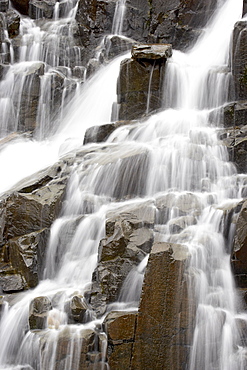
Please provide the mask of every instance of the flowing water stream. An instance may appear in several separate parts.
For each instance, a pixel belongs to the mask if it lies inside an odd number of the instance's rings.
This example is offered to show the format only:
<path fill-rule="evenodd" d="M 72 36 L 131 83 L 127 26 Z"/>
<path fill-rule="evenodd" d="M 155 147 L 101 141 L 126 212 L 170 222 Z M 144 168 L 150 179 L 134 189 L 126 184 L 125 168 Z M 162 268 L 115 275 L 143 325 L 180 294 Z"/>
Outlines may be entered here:
<path fill-rule="evenodd" d="M 188 271 L 197 306 L 194 336 L 188 369 L 241 370 L 246 368 L 246 351 L 241 342 L 237 324 L 238 319 L 246 321 L 247 317 L 237 311 L 237 300 L 230 268 L 228 249 L 224 235 L 224 210 L 238 202 L 241 198 L 245 176 L 237 174 L 234 165 L 229 162 L 226 148 L 217 139 L 218 114 L 211 114 L 226 102 L 230 76 L 228 71 L 229 45 L 234 23 L 242 17 L 242 0 L 219 1 L 219 8 L 202 36 L 188 53 L 174 52 L 166 67 L 164 102 L 165 109 L 141 122 L 136 122 L 115 130 L 106 143 L 96 145 L 93 152 L 85 156 L 83 162 L 77 162 L 69 182 L 66 201 L 60 217 L 52 226 L 43 281 L 34 290 L 24 293 L 15 304 L 5 309 L 0 325 L 0 368 L 5 369 L 56 369 L 58 359 L 56 351 L 61 335 L 68 335 L 72 338 L 67 349 L 67 355 L 60 364 L 59 369 L 73 370 L 79 368 L 78 357 L 81 332 L 91 328 L 95 329 L 102 322 L 90 311 L 88 323 L 79 325 L 69 325 L 65 309 L 66 302 L 74 294 L 83 296 L 89 289 L 92 274 L 97 264 L 97 255 L 100 240 L 105 236 L 105 221 L 107 212 L 141 203 L 149 199 L 153 201 L 161 196 L 169 197 L 169 211 L 159 216 L 154 230 L 159 240 L 182 244 L 187 247 L 192 259 Z M 55 162 L 61 155 L 80 148 L 86 128 L 108 122 L 111 114 L 111 106 L 115 99 L 115 88 L 121 57 L 104 68 L 87 84 L 78 93 L 55 135 L 42 141 L 32 141 L 27 139 L 7 145 L 0 153 L 1 172 L 8 178 L 1 185 L 1 192 L 6 191 L 21 178 Z M 48 329 L 36 332 L 27 331 L 29 305 L 33 298 L 46 295 L 54 304 L 48 318 Z M 121 308 L 132 302 L 135 307 L 139 297 L 147 257 L 128 275 L 120 294 Z M 147 182 L 136 181 L 134 194 L 138 198 L 123 201 L 134 185 L 128 175 L 132 170 L 133 163 L 123 160 L 127 157 L 135 157 L 144 153 L 142 166 Z M 24 68 L 34 50 L 28 50 L 27 42 L 19 64 L 15 64 L 10 68 Z M 55 60 L 40 58 L 40 54 L 49 56 L 47 51 L 38 51 L 39 59 L 52 66 L 57 65 Z M 122 12 L 115 20 L 114 32 L 121 32 Z M 34 23 L 28 36 L 32 33 L 35 40 L 41 38 Z M 54 33 L 54 23 L 48 31 L 51 38 Z M 181 207 L 188 210 L 186 216 L 180 214 Z M 40 352 L 40 342 L 45 346 L 45 351 Z M 67 61 L 63 61 L 62 66 L 70 68 Z M 121 9 L 125 3 L 120 0 L 118 4 Z M 91 209 L 85 206 L 90 198 Z M 119 190 L 119 176 L 122 180 L 122 186 Z M 34 158 L 28 158 L 31 149 Z"/>

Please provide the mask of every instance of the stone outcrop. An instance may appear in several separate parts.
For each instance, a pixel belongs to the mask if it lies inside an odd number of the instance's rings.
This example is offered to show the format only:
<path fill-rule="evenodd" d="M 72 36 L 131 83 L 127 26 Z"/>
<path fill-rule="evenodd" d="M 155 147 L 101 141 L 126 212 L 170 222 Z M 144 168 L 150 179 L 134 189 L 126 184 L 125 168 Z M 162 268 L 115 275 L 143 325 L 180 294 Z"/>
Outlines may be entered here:
<path fill-rule="evenodd" d="M 159 243 L 153 245 L 145 275 L 140 304 L 138 313 L 131 369 L 152 369 L 155 363 L 155 369 L 185 369 L 188 362 L 189 348 L 192 342 L 192 332 L 193 324 L 191 321 L 194 315 L 192 302 L 189 293 L 188 283 L 186 280 L 186 269 L 189 257 L 188 251 L 185 246 L 165 243 Z"/>
<path fill-rule="evenodd" d="M 60 211 L 65 194 L 67 179 L 67 175 L 59 177 L 64 164 L 61 162 L 52 168 L 42 171 L 35 176 L 25 180 L 16 186 L 15 191 L 2 197 L 0 201 L 0 244 L 1 248 L 0 263 L 0 284 L 5 292 L 21 290 L 31 288 L 36 286 L 42 277 L 44 260 L 49 234 L 49 230 L 52 223 L 58 216 Z"/>
<path fill-rule="evenodd" d="M 136 119 L 146 114 L 158 109 L 162 107 L 163 89 L 163 78 L 165 70 L 166 59 L 172 55 L 171 45 L 134 45 L 132 48 L 132 58 L 124 60 L 121 63 L 117 89 L 119 109 L 119 119 L 122 120 Z"/>
<path fill-rule="evenodd" d="M 113 303 L 118 299 L 122 285 L 125 279 L 134 266 L 137 266 L 151 249 L 153 241 L 153 234 L 152 229 L 154 224 L 155 210 L 153 204 L 149 202 L 138 205 L 107 214 L 106 229 L 106 238 L 101 241 L 99 252 L 98 264 L 93 277 L 93 286 L 91 298 L 91 303 L 101 315 L 104 312 L 106 304 Z"/>
<path fill-rule="evenodd" d="M 111 369 L 115 369 L 122 370 L 130 369 L 131 363 L 131 359 L 133 347 L 135 332 L 136 324 L 137 312 L 113 311 L 108 314 L 104 320 L 103 325 L 104 330 L 107 334 L 108 341 L 107 354 L 108 363 Z"/>

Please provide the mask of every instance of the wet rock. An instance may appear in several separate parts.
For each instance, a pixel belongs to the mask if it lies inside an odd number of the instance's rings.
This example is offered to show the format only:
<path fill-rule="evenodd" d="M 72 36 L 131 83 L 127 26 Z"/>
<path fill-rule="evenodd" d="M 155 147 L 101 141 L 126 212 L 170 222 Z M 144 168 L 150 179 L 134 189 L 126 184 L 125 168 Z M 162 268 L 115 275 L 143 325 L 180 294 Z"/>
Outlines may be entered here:
<path fill-rule="evenodd" d="M 8 10 L 9 6 L 9 0 L 0 0 L 0 12 L 6 12 Z"/>
<path fill-rule="evenodd" d="M 3 291 L 3 292 L 10 293 L 23 290 L 27 287 L 25 282 L 20 274 L 14 274 L 16 273 L 8 274 L 9 273 L 4 274 L 0 272 L 0 286 Z"/>
<path fill-rule="evenodd" d="M 51 302 L 50 301 L 48 297 L 44 296 L 40 296 L 33 299 L 34 300 L 30 303 L 29 312 L 29 322 L 30 330 L 39 329 L 41 330 L 45 328 L 47 324 L 47 317 L 49 312 L 52 308 Z"/>
<path fill-rule="evenodd" d="M 233 33 L 232 54 L 232 72 L 234 80 L 235 88 L 235 100 L 242 100 L 247 99 L 247 51 L 246 53 L 247 47 L 247 21 L 240 21 L 235 24 Z"/>
<path fill-rule="evenodd" d="M 191 320 L 193 316 L 192 304 L 189 298 L 186 277 L 186 267 L 189 257 L 188 250 L 181 245 L 162 243 L 158 243 L 153 246 L 149 259 L 145 274 L 140 305 L 137 319 L 137 323 L 131 369 L 152 369 L 154 362 L 157 369 L 170 368 L 175 369 L 185 369 L 185 366 L 188 362 L 189 351 L 188 346 L 192 343 L 193 324 Z"/>
<path fill-rule="evenodd" d="M 165 55 L 171 55 L 171 50 L 170 46 L 160 47 L 148 45 L 146 46 L 132 46 L 132 54 L 134 58 L 122 61 L 120 67 L 120 73 L 118 81 L 117 89 L 119 109 L 119 120 L 137 119 L 143 115 L 158 109 L 162 106 L 162 84 L 166 59 Z"/>
<path fill-rule="evenodd" d="M 11 0 L 11 2 L 16 9 L 23 14 L 27 15 L 28 14 L 29 2 L 31 0 Z"/>
<path fill-rule="evenodd" d="M 107 38 L 106 37 L 105 46 L 105 50 L 106 48 L 105 55 L 106 53 L 105 58 L 107 59 L 111 59 L 129 50 L 131 50 L 132 45 L 135 43 L 135 40 L 128 38 L 116 35 L 114 35 Z"/>
<path fill-rule="evenodd" d="M 65 193 L 65 184 L 58 182 L 37 190 L 30 194 L 15 193 L 8 198 L 6 214 L 7 218 L 5 226 L 6 238 L 8 239 L 17 236 L 27 234 L 36 230 L 37 231 L 50 226 L 54 219 L 58 216 Z"/>
<path fill-rule="evenodd" d="M 131 358 L 132 351 L 134 339 L 136 322 L 137 312 L 123 312 L 119 311 L 115 312 L 113 311 L 108 314 L 104 320 L 103 325 L 104 330 L 107 334 L 108 340 L 108 363 L 110 368 L 115 369 L 124 370 L 130 368 Z"/>
<path fill-rule="evenodd" d="M 11 39 L 17 36 L 18 36 L 19 32 L 20 22 L 20 17 L 18 13 L 16 11 L 12 10 L 8 10 L 6 14 L 7 23 L 7 27 L 9 38 L 11 38 Z"/>
<path fill-rule="evenodd" d="M 87 369 L 86 364 L 89 365 L 88 357 L 87 354 L 93 351 L 96 346 L 96 336 L 93 330 L 89 329 L 86 329 L 78 331 L 78 335 L 74 336 L 73 335 L 70 330 L 69 327 L 65 327 L 59 334 L 58 343 L 57 341 L 56 361 L 55 368 L 57 369 L 61 368 L 62 364 L 66 359 L 68 355 L 69 349 L 72 345 L 76 348 L 78 348 L 78 351 L 73 351 L 73 355 L 70 362 L 71 364 L 71 368 L 77 368 L 79 363 L 84 365 Z M 42 350 L 44 351 L 46 350 L 45 345 Z"/>
<path fill-rule="evenodd" d="M 26 192 L 14 192 L 10 195 L 1 199 L 0 218 L 0 223 L 2 227 L 1 231 L 0 242 L 4 243 L 6 241 L 13 238 L 31 233 L 35 231 L 39 231 L 45 228 L 49 228 L 52 222 L 53 222 L 60 212 L 66 189 L 66 179 L 61 180 L 53 180 L 48 184 L 32 190 L 32 186 L 30 184 L 30 192 L 28 192 L 26 187 Z"/>
<path fill-rule="evenodd" d="M 171 216 L 179 218 L 175 221 L 171 221 L 175 224 L 182 226 L 186 220 L 191 224 L 195 223 L 195 217 L 200 215 L 202 208 L 203 208 L 198 197 L 192 193 L 186 193 L 178 195 L 172 193 L 168 193 L 170 194 L 162 195 L 157 197 L 155 204 L 157 208 L 156 215 L 156 224 L 166 224 L 170 220 Z"/>
<path fill-rule="evenodd" d="M 237 221 L 233 247 L 232 256 L 232 260 L 231 258 L 233 272 L 236 278 L 238 284 L 242 287 L 247 287 L 247 201 L 245 201 L 242 206 Z"/>
<path fill-rule="evenodd" d="M 111 303 L 116 301 L 119 295 L 122 286 L 125 279 L 134 266 L 137 266 L 151 249 L 153 241 L 153 234 L 152 230 L 154 222 L 155 212 L 153 205 L 151 202 L 141 204 L 137 204 L 125 209 L 112 212 L 107 215 L 106 228 L 106 238 L 101 241 L 99 251 L 99 261 L 93 277 L 94 283 L 93 292 L 91 298 L 91 303 L 97 310 L 99 314 L 105 310 L 105 304 Z"/>
<path fill-rule="evenodd" d="M 73 76 L 79 79 L 83 82 L 84 82 L 85 78 L 85 76 L 86 68 L 82 66 L 75 66 L 72 71 Z"/>
<path fill-rule="evenodd" d="M 77 296 L 73 296 L 71 300 L 67 303 L 68 316 L 70 320 L 70 323 L 74 323 L 74 322 L 78 323 L 82 323 L 86 322 L 87 317 L 86 316 L 87 311 L 89 308 L 83 297 Z"/>
<path fill-rule="evenodd" d="M 40 76 L 44 76 L 44 63 L 38 62 L 35 63 L 27 64 L 22 71 L 15 73 L 16 84 L 21 84 L 22 90 L 14 91 L 13 100 L 14 104 L 16 108 L 20 107 L 18 130 L 24 131 L 33 130 L 36 126 L 36 119 L 37 113 L 40 94 Z"/>
<path fill-rule="evenodd" d="M 30 18 L 34 19 L 47 18 L 49 19 L 53 17 L 54 9 L 55 5 L 57 0 L 45 0 L 41 1 L 37 0 L 30 0 L 29 3 L 29 7 L 28 14 Z"/>
<path fill-rule="evenodd" d="M 78 31 L 76 35 L 75 35 L 78 39 L 78 41 L 85 49 L 82 54 L 82 61 L 83 65 L 86 65 L 90 59 L 94 57 L 95 52 L 95 48 L 99 45 L 103 35 L 111 33 L 112 24 L 114 15 L 115 7 L 115 0 L 113 1 L 107 0 L 103 1 L 85 0 L 80 0 L 78 4 L 78 8 L 76 16 L 76 20 L 78 24 Z"/>
<path fill-rule="evenodd" d="M 117 128 L 121 126 L 130 124 L 130 121 L 117 121 L 119 122 L 111 123 L 99 126 L 94 126 L 87 129 L 85 134 L 84 141 L 84 145 L 88 144 L 89 143 L 98 143 L 106 141 L 109 137 Z"/>
<path fill-rule="evenodd" d="M 46 247 L 48 242 L 49 232 L 48 228 L 43 230 L 9 240 L 7 246 L 8 250 L 9 260 L 12 265 L 26 281 L 27 285 L 31 288 L 35 287 L 37 285 L 43 274 L 43 269 Z"/>

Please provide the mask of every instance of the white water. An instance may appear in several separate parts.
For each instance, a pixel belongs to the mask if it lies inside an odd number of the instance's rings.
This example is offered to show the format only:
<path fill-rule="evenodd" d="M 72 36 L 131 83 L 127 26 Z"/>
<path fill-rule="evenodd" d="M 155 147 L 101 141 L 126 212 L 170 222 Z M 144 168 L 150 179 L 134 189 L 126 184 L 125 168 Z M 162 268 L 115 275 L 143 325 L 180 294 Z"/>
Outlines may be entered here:
<path fill-rule="evenodd" d="M 153 116 L 144 123 L 138 123 L 120 128 L 113 133 L 106 144 L 94 146 L 95 152 L 86 156 L 83 163 L 79 163 L 70 180 L 65 207 L 61 216 L 52 226 L 44 279 L 35 290 L 26 293 L 14 306 L 5 312 L 0 326 L 1 368 L 14 368 L 22 364 L 29 364 L 34 368 L 55 368 L 57 338 L 67 329 L 76 339 L 88 326 L 95 328 L 95 322 L 84 325 L 66 325 L 67 320 L 64 310 L 64 303 L 75 294 L 83 295 L 89 288 L 92 273 L 96 265 L 99 241 L 104 237 L 105 217 L 107 212 L 134 201 L 116 204 L 118 177 L 132 169 L 120 167 L 122 162 L 128 156 L 145 153 L 149 159 L 145 164 L 147 181 L 143 195 L 143 183 L 136 187 L 136 194 L 157 200 L 162 196 L 169 197 L 169 210 L 165 218 L 163 215 L 154 229 L 160 240 L 185 244 L 191 253 L 191 289 L 195 290 L 196 301 L 198 305 L 195 331 L 189 366 L 191 370 L 204 369 L 238 370 L 246 368 L 245 349 L 241 347 L 236 322 L 240 316 L 243 321 L 246 317 L 237 312 L 234 288 L 230 270 L 229 257 L 226 253 L 222 226 L 223 206 L 236 202 L 241 193 L 241 177 L 236 174 L 234 166 L 228 162 L 227 150 L 218 142 L 216 130 L 208 125 L 210 110 L 225 103 L 228 75 L 217 72 L 227 65 L 229 40 L 234 24 L 241 16 L 242 0 L 227 0 L 205 34 L 187 55 L 176 51 L 168 64 L 166 86 L 175 86 L 167 95 L 165 105 L 170 108 Z M 114 88 L 118 71 L 119 59 L 93 79 L 77 99 L 61 125 L 57 135 L 45 142 L 22 141 L 5 147 L 1 153 L 0 162 L 7 180 L 1 185 L 4 192 L 24 175 L 22 163 L 26 161 L 24 176 L 53 163 L 59 156 L 81 145 L 86 127 L 107 122 L 109 118 L 111 104 L 114 100 Z M 56 306 L 50 314 L 54 327 L 39 333 L 24 332 L 27 322 L 28 308 L 32 298 L 43 295 L 56 301 Z M 134 301 L 140 292 L 138 285 L 143 266 L 140 266 L 127 277 L 119 300 L 127 302 Z M 39 336 L 46 338 L 47 354 L 43 359 L 39 357 Z M 128 195 L 131 184 L 127 175 L 122 181 L 121 197 Z M 130 276 L 137 276 L 132 291 L 126 292 Z M 77 365 L 68 361 L 61 365 L 64 370 L 76 369 Z M 85 210 L 83 205 L 89 198 L 92 205 L 91 213 Z M 183 223 L 182 232 L 174 232 L 173 225 Z M 187 217 L 181 217 L 180 208 L 187 210 Z M 37 155 L 30 158 L 30 148 Z M 78 340 L 73 342 L 75 354 Z M 10 167 L 13 178 L 8 179 Z M 57 254 L 63 256 L 57 261 Z M 95 99 L 95 92 L 100 96 Z M 91 214 L 81 217 L 86 212 Z"/>

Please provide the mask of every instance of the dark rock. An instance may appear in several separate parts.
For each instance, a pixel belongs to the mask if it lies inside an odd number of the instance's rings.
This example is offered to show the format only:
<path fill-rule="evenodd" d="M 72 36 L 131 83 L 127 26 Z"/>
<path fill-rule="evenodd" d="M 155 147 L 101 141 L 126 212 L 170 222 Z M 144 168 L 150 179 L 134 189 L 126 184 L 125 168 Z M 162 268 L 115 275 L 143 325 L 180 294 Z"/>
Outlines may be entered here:
<path fill-rule="evenodd" d="M 129 369 L 131 361 L 132 350 L 134 339 L 136 322 L 137 312 L 120 312 L 122 311 L 115 312 L 113 311 L 108 314 L 104 320 L 103 325 L 104 330 L 107 334 L 108 340 L 108 363 L 110 368 L 122 370 Z"/>
<path fill-rule="evenodd" d="M 73 296 L 68 305 L 68 316 L 71 322 L 72 323 L 76 322 L 77 323 L 81 323 L 86 322 L 86 313 L 89 308 L 83 297 L 77 296 Z"/>
<path fill-rule="evenodd" d="M 245 0 L 243 0 L 243 17 L 247 12 L 247 1 Z"/>
<path fill-rule="evenodd" d="M 39 329 L 44 329 L 47 325 L 47 317 L 49 312 L 52 308 L 51 302 L 50 301 L 48 297 L 42 296 L 41 297 L 37 297 L 33 299 L 34 300 L 30 303 L 29 312 L 29 322 L 30 330 Z"/>
<path fill-rule="evenodd" d="M 117 128 L 121 126 L 130 124 L 130 121 L 117 121 L 119 122 L 111 123 L 99 126 L 94 126 L 87 129 L 85 133 L 84 141 L 84 145 L 88 144 L 89 143 L 98 143 L 106 141 L 109 137 Z"/>
<path fill-rule="evenodd" d="M 247 280 L 247 201 L 245 201 L 242 206 L 237 220 L 232 255 L 232 266 L 233 272 L 236 277 L 238 282 L 241 287 L 246 287 L 244 280 Z"/>
<path fill-rule="evenodd" d="M 26 284 L 21 275 L 13 273 L 14 274 L 2 274 L 1 272 L 0 277 L 0 286 L 3 291 L 7 293 L 11 293 L 16 291 L 20 291 L 26 288 Z"/>
<path fill-rule="evenodd" d="M 9 6 L 9 0 L 0 0 L 0 12 L 6 12 L 8 10 Z"/>
<path fill-rule="evenodd" d="M 154 222 L 155 212 L 152 202 L 148 202 L 138 205 L 134 205 L 128 208 L 109 213 L 107 216 L 106 227 L 106 238 L 101 241 L 99 253 L 99 262 L 93 277 L 94 283 L 93 293 L 91 297 L 91 304 L 100 312 L 104 311 L 106 303 L 111 303 L 116 301 L 119 295 L 122 286 L 125 279 L 134 266 L 137 266 L 151 249 L 153 241 L 153 234 L 152 230 Z"/>
<path fill-rule="evenodd" d="M 2 199 L 2 207 L 1 224 L 4 228 L 1 230 L 2 236 L 2 240 L 7 240 L 24 235 L 50 227 L 51 223 L 53 222 L 60 212 L 65 193 L 66 183 L 60 180 L 56 180 L 30 193 L 22 193 L 15 192 L 8 197 Z"/>
<path fill-rule="evenodd" d="M 235 100 L 242 100 L 247 99 L 247 51 L 246 53 L 247 47 L 247 21 L 240 21 L 235 24 L 233 33 L 232 54 L 232 72 L 234 80 L 235 88 Z"/>
<path fill-rule="evenodd" d="M 49 229 L 43 229 L 43 230 L 9 240 L 8 244 L 8 248 L 9 260 L 12 265 L 26 281 L 27 285 L 31 288 L 35 287 L 39 281 L 42 277 L 45 253 L 49 235 Z"/>
<path fill-rule="evenodd" d="M 18 130 L 24 131 L 33 130 L 36 126 L 36 119 L 38 108 L 39 99 L 40 93 L 40 78 L 44 73 L 44 63 L 40 62 L 30 64 L 26 65 L 25 69 L 15 75 L 16 83 L 18 90 L 14 90 L 13 98 L 13 102 L 16 108 L 16 109 L 20 108 Z M 20 92 L 20 83 L 22 88 Z"/>
<path fill-rule="evenodd" d="M 78 8 L 76 16 L 76 20 L 78 24 L 78 31 L 77 35 L 75 35 L 78 39 L 78 43 L 80 43 L 85 49 L 82 56 L 82 62 L 85 66 L 91 58 L 92 59 L 95 55 L 95 48 L 99 45 L 101 40 L 105 34 L 110 34 L 114 15 L 115 7 L 115 1 L 106 0 L 102 1 L 88 0 L 80 0 L 78 4 Z"/>
<path fill-rule="evenodd" d="M 42 0 L 44 1 L 36 0 L 30 0 L 29 3 L 29 7 L 28 14 L 30 18 L 34 19 L 47 18 L 49 19 L 53 17 L 54 9 L 55 5 L 57 0 Z"/>
<path fill-rule="evenodd" d="M 27 15 L 28 13 L 29 4 L 29 0 L 11 0 L 12 3 L 15 8 L 21 13 Z"/>
<path fill-rule="evenodd" d="M 189 256 L 188 250 L 184 246 L 180 245 L 164 243 L 154 244 L 151 252 L 146 270 L 137 322 L 131 369 L 151 369 L 155 363 L 155 369 L 185 369 L 188 362 L 189 346 L 192 342 L 193 325 L 192 321 L 193 313 L 192 304 L 189 298 L 187 283 L 185 274 Z"/>
<path fill-rule="evenodd" d="M 122 61 L 120 67 L 120 73 L 117 88 L 119 108 L 119 119 L 122 120 L 136 119 L 161 107 L 162 103 L 162 83 L 165 65 L 166 60 L 161 60 L 161 61 L 142 59 L 144 60 L 125 59 L 127 60 Z"/>
<path fill-rule="evenodd" d="M 74 77 L 78 78 L 78 79 L 82 80 L 83 83 L 85 79 L 85 76 L 86 68 L 82 66 L 75 66 L 73 69 L 72 73 Z"/>
<path fill-rule="evenodd" d="M 18 36 L 19 32 L 20 22 L 20 17 L 18 13 L 16 11 L 12 10 L 8 10 L 6 14 L 7 23 L 7 27 L 9 38 L 11 38 L 11 39 L 17 36 Z"/>

